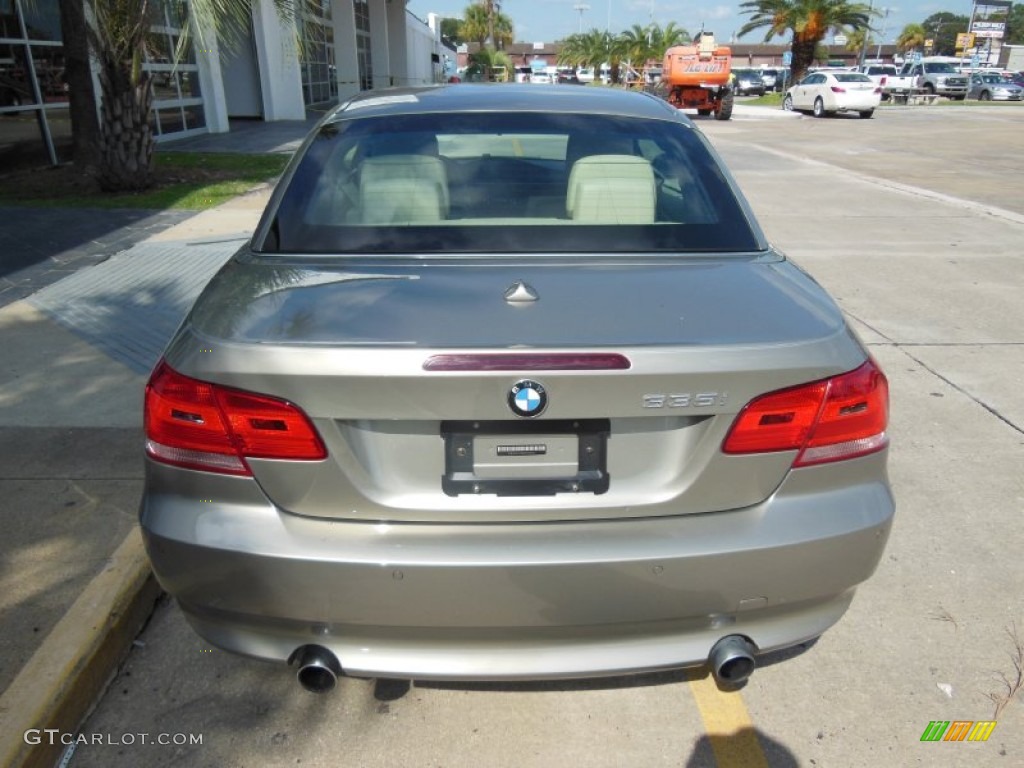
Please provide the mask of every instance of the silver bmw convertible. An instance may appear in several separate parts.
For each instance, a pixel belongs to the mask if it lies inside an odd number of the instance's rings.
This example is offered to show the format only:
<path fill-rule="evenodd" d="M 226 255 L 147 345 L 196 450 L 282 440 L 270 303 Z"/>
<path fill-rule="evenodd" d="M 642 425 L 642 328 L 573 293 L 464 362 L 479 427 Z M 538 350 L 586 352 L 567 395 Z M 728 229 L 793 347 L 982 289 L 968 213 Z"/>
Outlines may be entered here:
<path fill-rule="evenodd" d="M 603 676 L 708 664 L 721 684 L 742 683 L 762 655 L 812 640 L 838 621 L 881 558 L 895 510 L 887 472 L 887 380 L 822 287 L 769 244 L 721 160 L 688 118 L 654 96 L 601 88 L 454 85 L 361 94 L 327 114 L 294 156 L 251 239 L 208 284 L 150 376 L 145 403 L 147 477 L 139 516 L 154 571 L 201 637 L 224 650 L 292 664 L 307 690 L 328 691 L 341 675 L 406 679 L 489 680 Z"/>

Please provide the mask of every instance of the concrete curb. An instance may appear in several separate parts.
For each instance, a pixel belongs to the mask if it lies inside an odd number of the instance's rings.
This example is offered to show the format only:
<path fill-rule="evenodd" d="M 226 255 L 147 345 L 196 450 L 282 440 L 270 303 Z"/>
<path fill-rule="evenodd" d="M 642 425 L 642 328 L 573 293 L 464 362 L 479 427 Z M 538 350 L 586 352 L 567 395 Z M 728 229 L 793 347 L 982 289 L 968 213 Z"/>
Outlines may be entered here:
<path fill-rule="evenodd" d="M 127 655 L 135 638 L 151 615 L 161 591 L 151 571 L 137 526 L 121 543 L 107 561 L 105 569 L 93 578 L 0 697 L 0 765 L 4 768 L 52 768 L 102 695 Z M 174 242 L 239 240 L 239 246 L 255 226 L 273 186 L 262 183 L 246 193 L 142 240 L 157 247 Z M 30 739 L 39 743 L 27 743 L 26 732 L 34 730 Z"/>
<path fill-rule="evenodd" d="M 0 698 L 0 765 L 30 768 L 48 768 L 55 765 L 65 747 L 60 738 L 71 739 L 105 688 L 153 609 L 161 592 L 151 572 L 139 529 L 134 529 L 109 559 L 105 568 L 90 582 Z M 38 728 L 39 745 L 27 743 L 26 732 Z M 43 729 L 56 729 L 52 739 Z"/>

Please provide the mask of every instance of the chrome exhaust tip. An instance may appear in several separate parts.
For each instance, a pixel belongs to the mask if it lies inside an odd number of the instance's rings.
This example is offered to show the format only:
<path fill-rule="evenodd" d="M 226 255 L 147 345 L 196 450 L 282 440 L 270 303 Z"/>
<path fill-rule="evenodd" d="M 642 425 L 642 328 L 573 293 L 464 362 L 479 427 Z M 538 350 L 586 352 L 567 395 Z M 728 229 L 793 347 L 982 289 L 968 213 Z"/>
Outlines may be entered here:
<path fill-rule="evenodd" d="M 307 645 L 299 648 L 293 653 L 290 662 L 298 665 L 297 678 L 299 683 L 305 690 L 315 693 L 326 693 L 334 689 L 337 683 L 337 678 L 342 675 L 342 668 L 336 656 L 330 651 L 320 646 L 314 645 Z"/>
<path fill-rule="evenodd" d="M 709 655 L 709 665 L 717 683 L 727 686 L 736 686 L 746 681 L 752 673 L 756 665 L 755 656 L 757 648 L 746 638 L 739 635 L 730 635 L 720 639 L 713 647 Z"/>

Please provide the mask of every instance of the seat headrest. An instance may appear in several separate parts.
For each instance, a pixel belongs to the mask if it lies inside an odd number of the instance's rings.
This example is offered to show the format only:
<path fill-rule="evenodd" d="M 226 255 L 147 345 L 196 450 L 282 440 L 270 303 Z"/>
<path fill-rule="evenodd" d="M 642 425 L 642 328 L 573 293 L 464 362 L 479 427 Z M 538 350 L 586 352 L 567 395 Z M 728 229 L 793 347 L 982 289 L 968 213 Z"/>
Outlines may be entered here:
<path fill-rule="evenodd" d="M 595 155 L 582 158 L 573 165 L 569 178 L 566 205 L 567 214 L 575 221 L 610 224 L 649 224 L 655 222 L 656 191 L 654 175 L 650 163 L 643 158 L 629 155 Z"/>

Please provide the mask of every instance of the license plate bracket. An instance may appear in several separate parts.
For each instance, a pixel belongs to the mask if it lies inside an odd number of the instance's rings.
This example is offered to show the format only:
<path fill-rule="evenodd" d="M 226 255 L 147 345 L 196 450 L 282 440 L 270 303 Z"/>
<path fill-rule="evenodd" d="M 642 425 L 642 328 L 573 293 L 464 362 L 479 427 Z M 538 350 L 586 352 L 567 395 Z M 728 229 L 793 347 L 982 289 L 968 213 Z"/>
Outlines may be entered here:
<path fill-rule="evenodd" d="M 580 420 L 506 421 L 442 421 L 440 430 L 445 449 L 445 472 L 442 478 L 442 490 L 449 496 L 490 494 L 501 496 L 545 496 L 563 493 L 583 493 L 602 494 L 608 491 L 610 479 L 607 469 L 607 441 L 610 436 L 610 421 L 606 419 Z M 548 455 L 548 451 L 566 453 L 567 438 L 575 438 L 576 457 L 557 457 Z M 486 457 L 477 454 L 483 449 L 492 454 Z M 506 462 L 506 471 L 501 472 L 502 462 Z"/>

